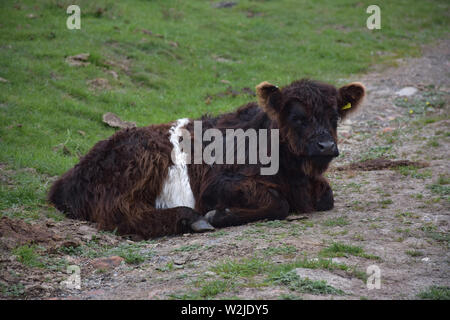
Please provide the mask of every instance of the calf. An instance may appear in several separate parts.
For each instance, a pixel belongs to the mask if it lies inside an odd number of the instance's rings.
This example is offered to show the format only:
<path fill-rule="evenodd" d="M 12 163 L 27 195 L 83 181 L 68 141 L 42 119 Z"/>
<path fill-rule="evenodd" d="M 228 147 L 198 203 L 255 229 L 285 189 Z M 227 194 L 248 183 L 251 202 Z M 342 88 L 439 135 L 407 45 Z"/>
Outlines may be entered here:
<path fill-rule="evenodd" d="M 171 123 L 121 130 L 108 139 L 98 142 L 78 164 L 63 175 L 53 184 L 48 196 L 49 201 L 70 217 L 96 222 L 101 229 L 115 230 L 120 234 L 135 234 L 145 239 L 191 231 L 201 232 L 262 219 L 283 219 L 291 212 L 303 213 L 333 209 L 333 192 L 323 175 L 332 159 L 338 155 L 337 140 L 337 122 L 358 108 L 365 94 L 364 86 L 359 83 L 352 83 L 337 89 L 331 85 L 305 79 L 296 81 L 281 89 L 267 82 L 263 82 L 256 87 L 258 101 L 249 103 L 232 112 L 214 117 L 204 116 L 197 121 L 201 124 L 201 134 L 210 129 L 225 133 L 230 129 L 254 130 L 260 132 L 277 133 L 278 140 L 267 144 L 268 154 L 279 159 L 277 170 L 270 174 L 262 174 L 262 161 L 240 163 L 192 161 L 192 149 L 182 147 L 180 139 L 197 142 L 195 122 L 186 118 Z M 245 159 L 252 157 L 248 144 L 245 148 Z M 258 148 L 264 147 L 258 139 Z M 190 138 L 184 138 L 186 133 L 190 134 Z M 203 141 L 201 148 L 207 147 Z"/>

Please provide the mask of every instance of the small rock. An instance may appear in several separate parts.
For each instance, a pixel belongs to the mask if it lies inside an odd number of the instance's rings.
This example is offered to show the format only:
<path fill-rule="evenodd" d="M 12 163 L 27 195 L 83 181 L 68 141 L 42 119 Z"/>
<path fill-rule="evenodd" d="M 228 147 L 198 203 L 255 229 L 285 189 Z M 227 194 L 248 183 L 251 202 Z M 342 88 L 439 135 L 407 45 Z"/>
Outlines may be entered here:
<path fill-rule="evenodd" d="M 220 57 L 216 58 L 216 60 L 217 62 L 226 63 L 232 62 L 232 60 Z"/>
<path fill-rule="evenodd" d="M 47 221 L 46 224 L 46 226 L 50 228 L 56 226 L 56 224 L 52 221 Z"/>
<path fill-rule="evenodd" d="M 246 94 L 252 96 L 256 96 L 256 93 L 251 89 L 247 87 L 243 87 L 245 88 L 242 88 L 241 92 L 244 94 Z"/>
<path fill-rule="evenodd" d="M 344 259 L 342 258 L 335 258 L 337 257 L 331 259 L 332 263 L 334 263 L 339 264 L 344 263 Z"/>
<path fill-rule="evenodd" d="M 94 236 L 93 234 L 86 234 L 82 236 L 81 235 L 81 239 L 85 241 L 92 241 L 92 240 Z"/>
<path fill-rule="evenodd" d="M 63 239 L 62 236 L 58 235 L 59 234 L 54 234 L 53 236 L 52 234 L 52 239 L 55 241 L 61 241 Z"/>
<path fill-rule="evenodd" d="M 388 119 L 390 121 L 392 121 L 399 117 L 399 115 L 395 115 L 391 116 L 388 116 L 387 120 Z"/>
<path fill-rule="evenodd" d="M 344 119 L 342 122 L 342 125 L 345 126 L 350 126 L 350 128 L 353 123 L 354 125 L 354 121 L 352 121 L 352 120 L 347 118 L 348 119 Z"/>
<path fill-rule="evenodd" d="M 421 261 L 426 262 L 427 262 L 431 259 L 428 257 L 424 257 L 426 258 L 422 258 Z"/>
<path fill-rule="evenodd" d="M 116 72 L 113 70 L 109 70 L 107 73 L 111 75 L 114 79 L 118 79 L 118 75 L 117 72 Z"/>
<path fill-rule="evenodd" d="M 10 82 L 8 80 L 1 77 L 0 78 L 0 82 L 6 83 Z"/>
<path fill-rule="evenodd" d="M 78 241 L 72 240 L 67 240 L 65 241 L 61 244 L 61 247 L 65 247 L 67 248 L 71 247 L 75 248 L 81 245 L 80 244 Z"/>
<path fill-rule="evenodd" d="M 334 287 L 345 291 L 350 289 L 356 285 L 360 285 L 361 280 L 357 279 L 348 279 L 337 275 L 325 270 L 310 269 L 304 268 L 296 268 L 295 270 L 296 274 L 302 278 L 308 278 L 313 281 L 320 280 L 318 281 L 324 280 L 330 285 Z"/>
<path fill-rule="evenodd" d="M 86 233 L 90 233 L 94 231 L 90 226 L 86 225 L 81 225 L 78 230 L 79 232 L 83 234 Z"/>
<path fill-rule="evenodd" d="M 348 139 L 349 138 L 352 136 L 351 132 L 347 131 L 342 131 L 338 133 L 343 137 Z"/>
<path fill-rule="evenodd" d="M 147 35 L 159 38 L 164 38 L 164 36 L 160 34 L 158 34 L 146 29 L 141 29 L 141 32 Z"/>
<path fill-rule="evenodd" d="M 417 89 L 413 87 L 405 87 L 400 90 L 394 93 L 397 95 L 400 96 L 411 96 L 417 93 L 418 89 Z"/>
<path fill-rule="evenodd" d="M 87 295 L 91 297 L 95 297 L 93 298 L 103 295 L 105 292 L 105 290 L 99 289 L 96 289 L 86 292 Z"/>
<path fill-rule="evenodd" d="M 287 217 L 286 220 L 289 221 L 301 220 L 308 219 L 308 217 L 307 216 L 299 215 L 291 215 Z"/>
<path fill-rule="evenodd" d="M 124 259 L 124 258 L 117 256 L 110 256 L 112 257 L 101 258 L 97 258 L 92 260 L 91 263 L 92 266 L 97 269 L 105 269 L 107 270 L 112 269 L 120 265 Z"/>
<path fill-rule="evenodd" d="M 65 155 L 72 155 L 72 153 L 68 147 L 62 143 L 52 148 L 54 152 L 56 152 L 63 151 L 61 152 Z"/>
<path fill-rule="evenodd" d="M 88 53 L 82 53 L 74 56 L 70 56 L 66 58 L 65 62 L 71 66 L 86 66 L 90 64 L 88 61 L 90 54 Z"/>
<path fill-rule="evenodd" d="M 131 128 L 136 127 L 136 123 L 132 122 L 123 121 L 116 115 L 113 113 L 109 112 L 103 115 L 103 122 L 107 124 L 112 127 L 123 128 Z"/>
<path fill-rule="evenodd" d="M 182 265 L 186 264 L 186 263 L 188 259 L 181 258 L 173 260 L 173 263 L 176 265 Z"/>
<path fill-rule="evenodd" d="M 404 244 L 416 249 L 423 249 L 427 247 L 427 242 L 424 240 L 419 238 L 409 237 L 403 241 Z"/>
<path fill-rule="evenodd" d="M 214 8 L 230 8 L 236 5 L 237 5 L 237 3 L 233 1 L 223 1 L 218 3 L 212 4 L 213 9 Z"/>
<path fill-rule="evenodd" d="M 92 90 L 107 90 L 111 89 L 111 87 L 108 80 L 104 78 L 98 78 L 91 80 L 87 81 L 88 84 Z"/>

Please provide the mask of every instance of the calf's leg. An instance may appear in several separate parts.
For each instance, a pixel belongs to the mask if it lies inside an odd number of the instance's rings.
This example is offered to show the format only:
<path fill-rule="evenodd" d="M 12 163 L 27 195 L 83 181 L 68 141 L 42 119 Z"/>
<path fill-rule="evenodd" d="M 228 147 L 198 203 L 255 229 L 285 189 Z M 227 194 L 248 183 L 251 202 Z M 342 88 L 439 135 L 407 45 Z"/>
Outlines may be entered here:
<path fill-rule="evenodd" d="M 119 208 L 108 214 L 105 219 L 99 218 L 99 226 L 101 229 L 112 230 L 116 229 L 119 234 L 124 235 L 137 235 L 142 238 L 145 239 L 190 232 L 202 232 L 215 230 L 205 219 L 202 215 L 188 207 L 179 207 L 164 209 L 156 209 L 150 206 L 145 207 L 133 205 L 131 208 Z M 97 217 L 103 216 L 100 213 Z"/>
<path fill-rule="evenodd" d="M 334 200 L 333 193 L 331 187 L 325 178 L 321 177 L 313 180 L 312 182 L 314 194 L 313 199 L 313 205 L 316 211 L 325 211 L 333 209 L 334 205 Z"/>
<path fill-rule="evenodd" d="M 206 203 L 202 204 L 204 209 L 212 209 L 207 212 L 205 217 L 210 224 L 215 227 L 223 227 L 243 224 L 254 221 L 265 219 L 283 219 L 289 214 L 289 206 L 287 201 L 282 197 L 278 191 L 263 182 L 259 182 L 250 178 L 244 177 L 240 179 L 221 179 L 207 188 L 203 194 Z"/>

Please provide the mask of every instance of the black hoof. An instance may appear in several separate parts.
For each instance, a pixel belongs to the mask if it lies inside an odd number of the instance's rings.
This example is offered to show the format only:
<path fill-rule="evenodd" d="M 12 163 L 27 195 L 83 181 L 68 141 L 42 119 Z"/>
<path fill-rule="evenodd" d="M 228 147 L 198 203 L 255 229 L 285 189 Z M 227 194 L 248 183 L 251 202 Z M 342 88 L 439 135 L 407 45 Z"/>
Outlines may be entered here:
<path fill-rule="evenodd" d="M 319 211 L 327 211 L 333 209 L 334 205 L 334 202 L 333 193 L 330 187 L 318 200 L 316 204 L 316 210 Z"/>
<path fill-rule="evenodd" d="M 207 212 L 205 216 L 204 216 L 206 220 L 210 223 L 212 223 L 214 220 L 215 215 L 216 217 L 217 211 L 218 210 L 212 210 L 208 212 Z"/>
<path fill-rule="evenodd" d="M 202 220 L 198 220 L 190 225 L 191 229 L 195 232 L 198 233 L 210 231 L 216 230 L 215 229 L 210 223 L 205 220 L 201 219 Z"/>

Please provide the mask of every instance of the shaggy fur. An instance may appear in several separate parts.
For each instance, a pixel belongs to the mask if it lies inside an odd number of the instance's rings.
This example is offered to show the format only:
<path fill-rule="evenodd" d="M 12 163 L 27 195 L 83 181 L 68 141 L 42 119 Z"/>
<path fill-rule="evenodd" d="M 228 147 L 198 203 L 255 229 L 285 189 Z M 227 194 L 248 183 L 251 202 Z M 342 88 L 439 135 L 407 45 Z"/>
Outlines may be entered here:
<path fill-rule="evenodd" d="M 283 219 L 291 212 L 308 212 L 326 210 L 333 208 L 333 196 L 331 188 L 323 175 L 332 159 L 338 155 L 337 144 L 337 121 L 355 111 L 363 99 L 365 90 L 361 84 L 353 83 L 338 89 L 331 85 L 309 80 L 298 80 L 282 89 L 265 82 L 257 86 L 258 103 L 252 102 L 232 112 L 215 117 L 205 116 L 201 118 L 203 129 L 215 128 L 225 133 L 225 129 L 280 129 L 280 166 L 277 174 L 264 176 L 260 174 L 261 164 L 185 164 L 185 155 L 177 147 L 180 135 L 179 130 L 184 128 L 193 134 L 193 122 L 184 118 L 174 123 L 127 129 L 118 132 L 108 139 L 97 143 L 80 162 L 57 180 L 52 186 L 48 196 L 49 201 L 70 217 L 97 222 L 99 229 L 116 230 L 121 234 L 136 234 L 145 239 L 191 231 L 195 222 L 205 220 L 215 227 L 222 227 L 241 224 L 262 219 Z M 177 155 L 173 164 L 171 156 L 172 150 Z M 326 142 L 329 147 L 324 153 L 323 146 Z"/>

